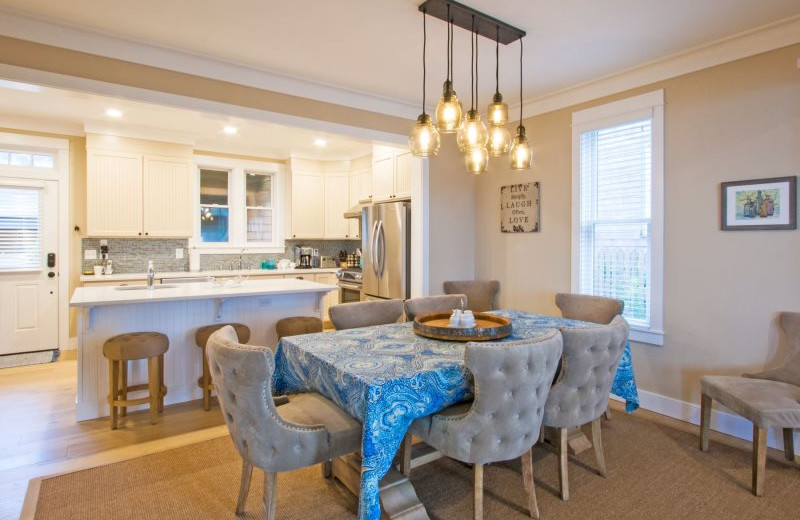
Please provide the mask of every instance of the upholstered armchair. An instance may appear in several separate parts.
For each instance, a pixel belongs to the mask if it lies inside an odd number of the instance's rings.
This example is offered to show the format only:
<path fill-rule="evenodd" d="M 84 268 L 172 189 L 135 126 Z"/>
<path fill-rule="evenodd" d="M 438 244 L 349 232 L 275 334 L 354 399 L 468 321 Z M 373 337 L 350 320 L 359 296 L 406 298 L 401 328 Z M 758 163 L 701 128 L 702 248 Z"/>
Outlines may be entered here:
<path fill-rule="evenodd" d="M 700 447 L 703 452 L 708 451 L 712 401 L 716 400 L 730 409 L 753 423 L 752 493 L 758 496 L 763 495 L 766 464 L 767 433 L 769 426 L 783 429 L 784 454 L 787 460 L 794 460 L 794 429 L 800 428 L 800 312 L 782 312 L 779 317 L 779 324 L 789 346 L 789 352 L 782 364 L 775 368 L 739 377 L 735 376 L 702 376 L 701 381 L 701 426 Z"/>
<path fill-rule="evenodd" d="M 465 294 L 467 297 L 467 308 L 475 312 L 483 312 L 495 309 L 494 300 L 500 288 L 500 282 L 494 280 L 490 281 L 476 280 L 474 281 L 444 281 L 443 286 L 444 294 Z"/>
<path fill-rule="evenodd" d="M 263 501 L 267 520 L 274 520 L 277 473 L 329 461 L 336 457 L 357 451 L 361 448 L 362 426 L 331 401 L 316 393 L 297 394 L 289 403 L 279 407 L 274 406 L 271 394 L 271 383 L 274 371 L 274 354 L 270 348 L 239 344 L 233 327 L 227 326 L 212 334 L 208 341 L 207 352 L 212 376 L 216 384 L 221 409 L 232 439 L 243 461 L 239 495 L 236 508 L 237 516 L 243 513 L 254 466 L 263 470 L 265 474 Z"/>
<path fill-rule="evenodd" d="M 567 429 L 591 423 L 593 445 L 599 472 L 602 476 L 606 476 L 606 467 L 603 452 L 599 419 L 607 407 L 611 386 L 629 335 L 628 323 L 618 314 L 607 326 L 562 328 L 563 348 L 561 371 L 548 396 L 544 412 L 543 425 L 558 429 L 559 475 L 562 500 L 569 500 Z"/>
<path fill-rule="evenodd" d="M 528 492 L 528 507 L 532 517 L 539 517 L 534 485 L 531 453 L 540 431 L 544 404 L 562 351 L 562 340 L 560 332 L 554 331 L 542 337 L 522 341 L 502 343 L 467 343 L 465 355 L 465 363 L 475 378 L 474 402 L 455 405 L 436 414 L 415 420 L 409 431 L 447 456 L 474 465 L 474 519 L 483 519 L 483 469 L 485 464 L 522 457 L 523 481 Z"/>
<path fill-rule="evenodd" d="M 624 301 L 612 298 L 589 295 L 570 293 L 557 293 L 555 300 L 556 305 L 560 310 L 564 318 L 573 319 L 595 323 L 604 324 L 609 324 L 614 317 L 623 313 L 624 309 Z"/>
<path fill-rule="evenodd" d="M 410 299 L 404 302 L 406 317 L 407 321 L 413 321 L 416 316 L 437 312 L 448 312 L 454 309 L 461 309 L 463 304 L 467 309 L 467 297 L 463 294 L 454 294 L 450 295 L 440 295 Z"/>
<path fill-rule="evenodd" d="M 332 306 L 329 310 L 330 319 L 335 328 L 339 330 L 394 323 L 401 317 L 404 311 L 403 301 L 398 299 L 392 300 L 381 300 L 347 303 Z"/>

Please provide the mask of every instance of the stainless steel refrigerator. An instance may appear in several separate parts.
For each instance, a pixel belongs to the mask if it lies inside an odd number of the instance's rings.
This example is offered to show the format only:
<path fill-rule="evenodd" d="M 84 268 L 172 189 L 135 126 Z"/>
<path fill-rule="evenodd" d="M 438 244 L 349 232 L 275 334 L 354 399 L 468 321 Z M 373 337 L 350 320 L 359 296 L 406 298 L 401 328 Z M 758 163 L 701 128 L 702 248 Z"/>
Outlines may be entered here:
<path fill-rule="evenodd" d="M 362 209 L 362 270 L 363 276 L 362 299 L 408 299 L 410 292 L 410 204 L 406 202 L 394 202 L 368 206 Z"/>

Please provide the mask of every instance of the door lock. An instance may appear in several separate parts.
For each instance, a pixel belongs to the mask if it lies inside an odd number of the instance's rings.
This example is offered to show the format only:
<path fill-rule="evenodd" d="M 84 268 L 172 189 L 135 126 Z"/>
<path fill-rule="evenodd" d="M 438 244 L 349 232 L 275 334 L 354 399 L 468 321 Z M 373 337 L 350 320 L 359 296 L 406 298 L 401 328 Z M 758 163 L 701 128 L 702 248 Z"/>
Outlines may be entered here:
<path fill-rule="evenodd" d="M 55 253 L 52 253 L 52 252 L 47 254 L 47 267 L 51 268 L 55 267 L 56 263 L 56 257 Z"/>

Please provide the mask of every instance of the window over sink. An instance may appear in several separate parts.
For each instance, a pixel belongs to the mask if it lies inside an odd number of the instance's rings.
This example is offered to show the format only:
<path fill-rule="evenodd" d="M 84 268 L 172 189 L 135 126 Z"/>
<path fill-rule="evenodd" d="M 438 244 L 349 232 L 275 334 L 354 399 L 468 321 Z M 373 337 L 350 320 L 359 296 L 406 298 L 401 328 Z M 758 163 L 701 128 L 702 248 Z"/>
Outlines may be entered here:
<path fill-rule="evenodd" d="M 195 233 L 191 245 L 202 253 L 238 253 L 246 248 L 248 252 L 279 253 L 284 251 L 281 211 L 282 205 L 281 191 L 283 170 L 282 164 L 208 156 L 196 156 L 199 192 L 197 202 Z"/>

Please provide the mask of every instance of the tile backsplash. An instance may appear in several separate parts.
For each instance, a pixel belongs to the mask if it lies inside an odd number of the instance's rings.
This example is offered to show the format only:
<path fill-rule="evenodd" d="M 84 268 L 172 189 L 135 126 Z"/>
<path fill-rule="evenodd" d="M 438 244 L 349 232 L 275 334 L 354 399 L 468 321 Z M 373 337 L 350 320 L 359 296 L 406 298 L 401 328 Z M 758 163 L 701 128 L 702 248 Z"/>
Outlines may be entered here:
<path fill-rule="evenodd" d="M 108 238 L 109 257 L 113 262 L 114 273 L 145 273 L 148 260 L 153 260 L 157 272 L 172 272 L 189 271 L 189 258 L 188 239 L 160 239 Z M 295 246 L 313 247 L 320 250 L 320 255 L 333 257 L 338 259 L 340 250 L 353 254 L 361 245 L 360 241 L 350 240 L 287 240 L 285 254 L 266 254 L 246 253 L 241 256 L 243 269 L 258 269 L 262 261 L 271 258 L 277 260 L 285 258 L 295 261 Z M 201 254 L 200 259 L 200 270 L 239 269 L 239 254 Z M 90 270 L 96 265 L 101 265 L 100 238 L 83 238 L 82 243 L 82 252 L 81 257 L 82 271 Z M 85 260 L 84 250 L 96 250 L 97 260 Z M 180 248 L 184 250 L 184 259 L 175 259 L 175 251 Z"/>

